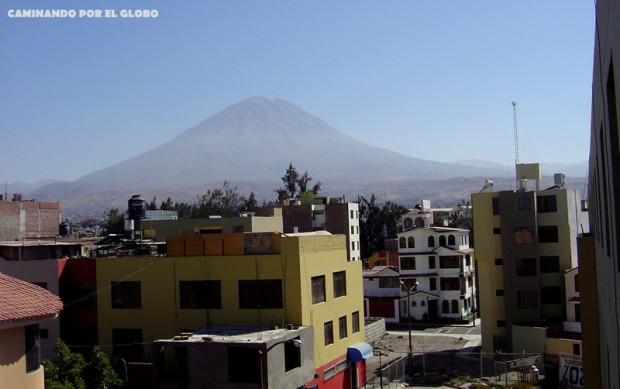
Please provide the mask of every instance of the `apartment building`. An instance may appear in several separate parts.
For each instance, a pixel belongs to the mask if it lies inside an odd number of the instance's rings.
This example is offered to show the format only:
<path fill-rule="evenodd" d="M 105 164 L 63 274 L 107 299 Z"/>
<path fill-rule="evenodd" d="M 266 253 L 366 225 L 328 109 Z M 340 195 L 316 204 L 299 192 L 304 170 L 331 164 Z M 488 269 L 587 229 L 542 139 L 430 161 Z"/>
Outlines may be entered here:
<path fill-rule="evenodd" d="M 333 234 L 343 234 L 346 238 L 346 244 L 349 261 L 361 261 L 361 255 L 359 225 L 359 207 L 357 203 L 346 203 L 344 199 L 319 196 L 284 200 L 283 205 L 263 207 L 259 208 L 257 215 L 263 216 L 266 212 L 271 214 L 273 208 L 282 208 L 283 227 L 285 233 L 309 232 L 325 230 Z"/>
<path fill-rule="evenodd" d="M 478 193 L 472 195 L 474 234 L 476 241 L 477 274 L 480 281 L 479 286 L 480 312 L 482 324 L 483 351 L 489 353 L 499 350 L 506 352 L 515 351 L 544 352 L 545 327 L 563 322 L 565 315 L 564 292 L 564 272 L 577 266 L 577 235 L 589 230 L 587 213 L 583 209 L 579 191 L 564 188 L 561 181 L 553 187 L 545 190 L 539 190 L 540 170 L 538 164 L 529 164 L 516 171 L 536 171 L 527 178 L 536 180 L 536 189 L 528 191 L 522 179 L 520 190 Z M 531 340 L 540 339 L 540 343 Z"/>
<path fill-rule="evenodd" d="M 180 333 L 211 326 L 285 327 L 289 325 L 312 328 L 312 345 L 304 341 L 302 347 L 313 347 L 314 375 L 306 386 L 321 388 L 340 388 L 361 385 L 365 378 L 365 360 L 369 355 L 370 346 L 364 343 L 362 283 L 362 270 L 358 263 L 347 260 L 344 236 L 320 231 L 312 233 L 284 234 L 260 233 L 200 234 L 167 237 L 167 257 L 97 258 L 97 289 L 110 288 L 97 296 L 99 344 L 115 344 L 111 352 L 113 361 L 152 361 L 151 350 L 143 343 L 169 338 Z M 267 347 L 265 342 L 257 342 L 256 348 Z M 264 377 L 269 377 L 270 367 L 266 365 Z"/>
<path fill-rule="evenodd" d="M 620 116 L 616 80 L 620 80 L 620 65 L 617 60 L 620 56 L 620 2 L 616 0 L 599 0 L 595 3 L 596 17 L 595 44 L 592 91 L 592 111 L 590 149 L 589 193 L 590 215 L 595 255 L 595 269 L 598 299 L 598 323 L 600 370 L 600 387 L 611 388 L 620 388 L 620 304 L 620 134 L 618 120 Z M 588 340 L 584 339 L 584 347 L 587 347 Z M 590 368 L 585 364 L 584 372 Z"/>

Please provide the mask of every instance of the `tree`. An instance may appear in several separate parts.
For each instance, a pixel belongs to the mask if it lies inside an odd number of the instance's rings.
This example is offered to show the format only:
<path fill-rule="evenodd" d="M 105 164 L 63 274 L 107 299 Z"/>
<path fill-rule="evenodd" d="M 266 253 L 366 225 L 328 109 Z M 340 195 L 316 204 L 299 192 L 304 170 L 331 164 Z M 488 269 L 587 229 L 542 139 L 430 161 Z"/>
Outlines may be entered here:
<path fill-rule="evenodd" d="M 119 214 L 119 208 L 111 208 L 104 213 L 104 221 L 102 226 L 104 234 L 120 234 L 124 233 L 124 214 Z"/>
<path fill-rule="evenodd" d="M 196 206 L 196 210 L 195 217 L 206 217 L 214 215 L 225 217 L 237 216 L 242 211 L 246 205 L 246 198 L 237 192 L 237 187 L 231 187 L 227 181 L 224 181 L 223 187 L 221 188 L 207 190 L 205 194 L 198 196 L 198 202 Z"/>
<path fill-rule="evenodd" d="M 56 342 L 53 352 L 53 360 L 43 360 L 45 382 L 46 388 L 57 389 L 113 389 L 122 387 L 123 383 L 112 368 L 105 354 L 97 347 L 93 348 L 91 357 L 86 361 L 82 355 L 78 353 L 71 352 L 67 345 L 59 338 Z"/>
<path fill-rule="evenodd" d="M 253 212 L 258 203 L 256 199 L 255 194 L 252 190 L 251 192 L 247 200 L 246 200 L 244 205 L 245 211 L 252 212 Z"/>
<path fill-rule="evenodd" d="M 159 209 L 157 207 L 156 199 L 157 200 L 156 196 L 154 196 L 152 201 L 151 202 L 146 204 L 146 209 L 149 210 L 155 210 Z"/>
<path fill-rule="evenodd" d="M 367 258 L 377 252 L 385 249 L 385 240 L 395 238 L 399 230 L 400 222 L 400 217 L 408 211 L 408 209 L 396 203 L 389 201 L 383 204 L 378 204 L 374 192 L 369 200 L 362 196 L 358 196 L 359 212 L 360 234 L 361 254 L 362 258 Z"/>
<path fill-rule="evenodd" d="M 280 179 L 282 179 L 284 186 L 274 190 L 278 195 L 278 201 L 281 201 L 287 198 L 296 198 L 301 197 L 316 196 L 321 188 L 321 182 L 319 181 L 313 186 L 311 190 L 308 190 L 309 183 L 312 179 L 306 170 L 301 176 L 291 162 L 286 170 L 285 175 Z"/>

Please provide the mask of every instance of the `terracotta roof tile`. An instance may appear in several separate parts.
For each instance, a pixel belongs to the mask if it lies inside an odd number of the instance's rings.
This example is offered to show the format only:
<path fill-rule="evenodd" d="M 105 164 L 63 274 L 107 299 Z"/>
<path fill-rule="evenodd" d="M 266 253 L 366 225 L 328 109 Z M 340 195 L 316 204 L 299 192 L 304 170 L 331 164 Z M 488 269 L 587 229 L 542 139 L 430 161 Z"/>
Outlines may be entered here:
<path fill-rule="evenodd" d="M 59 297 L 44 289 L 31 283 L 14 278 L 0 273 L 0 324 L 5 323 L 49 318 L 59 313 L 63 306 L 62 302 Z"/>

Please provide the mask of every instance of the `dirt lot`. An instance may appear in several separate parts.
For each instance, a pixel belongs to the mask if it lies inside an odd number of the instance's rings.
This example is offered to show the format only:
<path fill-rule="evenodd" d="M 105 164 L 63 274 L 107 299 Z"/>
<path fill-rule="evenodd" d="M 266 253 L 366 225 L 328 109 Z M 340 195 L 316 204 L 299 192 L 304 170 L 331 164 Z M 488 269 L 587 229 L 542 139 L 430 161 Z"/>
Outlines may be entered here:
<path fill-rule="evenodd" d="M 397 358 L 402 356 L 406 357 L 408 350 L 408 338 L 407 334 L 401 335 L 394 335 L 386 334 L 378 341 L 372 344 L 375 356 L 366 361 L 368 375 L 372 375 L 378 367 L 380 362 L 384 364 Z M 468 342 L 456 336 L 428 336 L 412 335 L 412 346 L 415 364 L 421 363 L 420 353 L 434 353 L 459 350 Z M 449 353 L 443 354 L 443 353 L 432 357 L 439 358 L 442 354 L 446 359 L 450 359 Z M 428 355 L 429 360 L 432 355 Z"/>

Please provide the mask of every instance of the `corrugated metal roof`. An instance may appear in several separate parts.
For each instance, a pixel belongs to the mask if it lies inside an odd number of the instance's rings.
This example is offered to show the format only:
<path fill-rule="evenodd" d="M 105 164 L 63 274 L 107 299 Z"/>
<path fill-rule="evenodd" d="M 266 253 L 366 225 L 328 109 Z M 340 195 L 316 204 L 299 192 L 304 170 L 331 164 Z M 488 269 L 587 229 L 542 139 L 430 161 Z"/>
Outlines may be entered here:
<path fill-rule="evenodd" d="M 57 315 L 63 307 L 63 304 L 59 297 L 44 289 L 31 283 L 14 278 L 0 273 L 0 324 L 11 322 L 15 322 L 49 318 Z"/>

